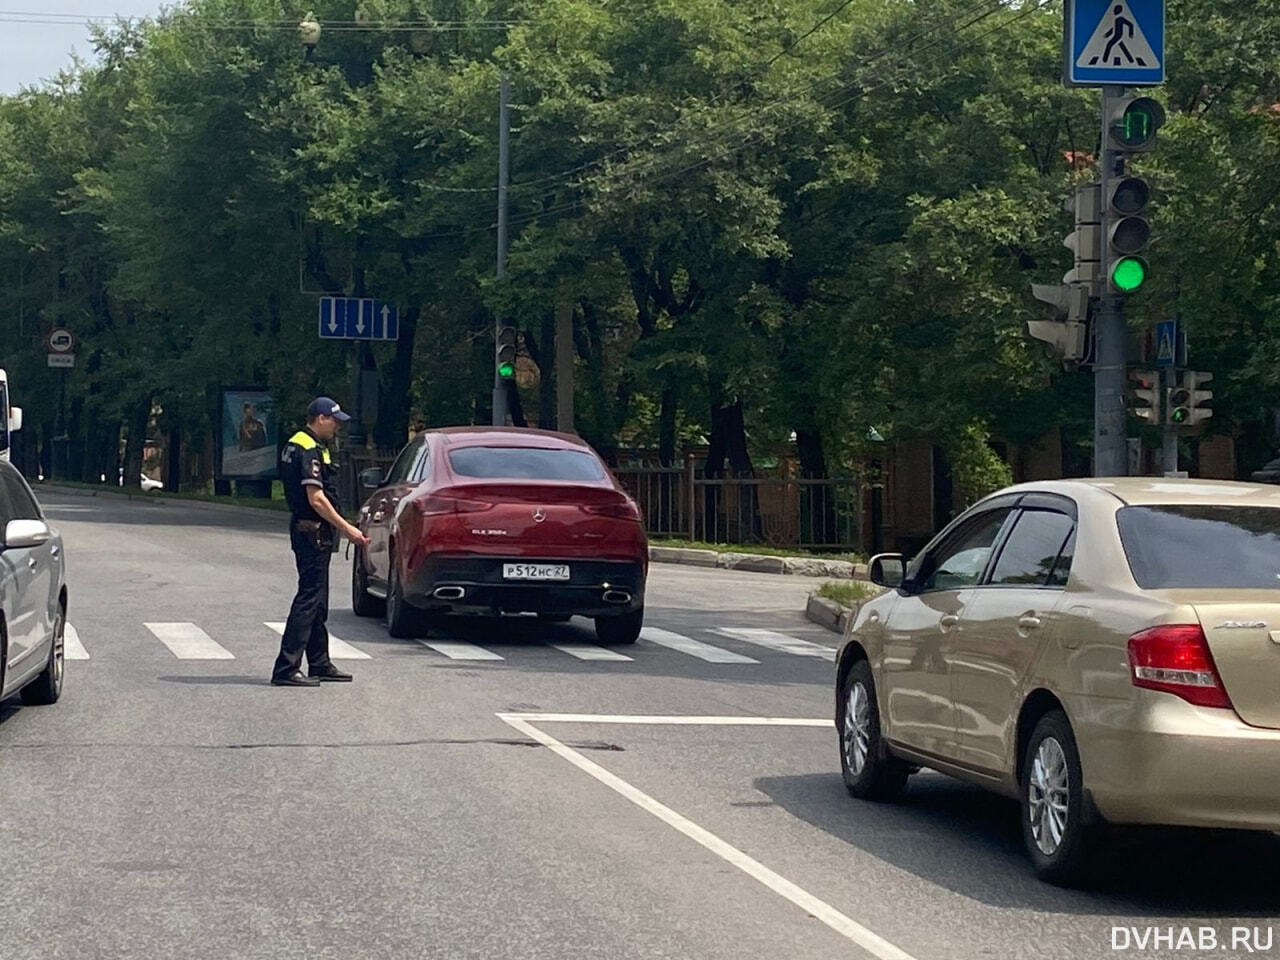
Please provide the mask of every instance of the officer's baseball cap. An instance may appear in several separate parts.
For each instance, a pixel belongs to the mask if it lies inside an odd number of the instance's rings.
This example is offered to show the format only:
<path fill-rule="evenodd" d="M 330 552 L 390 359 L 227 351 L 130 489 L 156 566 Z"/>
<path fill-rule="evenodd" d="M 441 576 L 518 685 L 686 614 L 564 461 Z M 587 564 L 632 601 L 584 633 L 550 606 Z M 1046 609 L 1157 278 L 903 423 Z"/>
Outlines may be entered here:
<path fill-rule="evenodd" d="M 312 401 L 307 409 L 308 420 L 321 416 L 330 416 L 342 423 L 351 420 L 349 415 L 343 411 L 338 403 L 329 397 L 318 397 Z"/>

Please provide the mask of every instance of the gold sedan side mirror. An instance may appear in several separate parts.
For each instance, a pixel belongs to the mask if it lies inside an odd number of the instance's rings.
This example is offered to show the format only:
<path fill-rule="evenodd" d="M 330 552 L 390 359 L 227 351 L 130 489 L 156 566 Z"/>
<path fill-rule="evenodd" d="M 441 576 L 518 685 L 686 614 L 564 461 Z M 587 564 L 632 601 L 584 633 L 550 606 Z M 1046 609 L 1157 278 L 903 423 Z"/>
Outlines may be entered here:
<path fill-rule="evenodd" d="M 897 588 L 901 586 L 905 578 L 905 560 L 901 554 L 881 554 L 872 558 L 869 563 L 868 576 L 871 582 L 886 588 Z"/>

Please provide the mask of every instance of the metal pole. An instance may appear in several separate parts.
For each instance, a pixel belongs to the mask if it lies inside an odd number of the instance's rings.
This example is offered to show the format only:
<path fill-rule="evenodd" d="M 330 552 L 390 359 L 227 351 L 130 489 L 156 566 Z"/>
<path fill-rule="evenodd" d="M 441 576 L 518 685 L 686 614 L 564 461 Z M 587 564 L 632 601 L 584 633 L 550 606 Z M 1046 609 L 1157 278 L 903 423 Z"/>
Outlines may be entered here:
<path fill-rule="evenodd" d="M 1162 472 L 1167 475 L 1178 471 L 1178 434 L 1177 427 L 1168 420 L 1168 413 L 1166 409 L 1163 428 L 1162 463 Z M 1162 370 L 1161 383 L 1167 397 L 1169 390 L 1177 385 L 1177 370 L 1173 367 Z M 1166 405 L 1162 403 L 1162 411 Z"/>
<path fill-rule="evenodd" d="M 1110 203 L 1110 181 L 1114 179 L 1116 156 L 1109 146 L 1111 136 L 1107 126 L 1111 98 L 1123 96 L 1124 87 L 1109 86 L 1102 89 L 1101 191 L 1102 233 L 1100 240 L 1102 294 L 1100 298 L 1096 319 L 1094 473 L 1099 477 L 1124 476 L 1128 471 L 1125 408 L 1126 327 L 1123 300 L 1113 295 L 1109 290 L 1110 258 L 1108 238 L 1111 222 Z"/>
<path fill-rule="evenodd" d="M 497 278 L 501 281 L 505 274 L 508 238 L 509 137 L 510 133 L 509 100 L 509 82 L 505 74 L 500 81 L 498 201 L 497 222 Z M 495 315 L 495 354 L 492 411 L 492 425 L 505 427 L 508 417 L 507 388 L 498 372 L 496 358 L 498 334 L 502 326 L 502 317 Z"/>

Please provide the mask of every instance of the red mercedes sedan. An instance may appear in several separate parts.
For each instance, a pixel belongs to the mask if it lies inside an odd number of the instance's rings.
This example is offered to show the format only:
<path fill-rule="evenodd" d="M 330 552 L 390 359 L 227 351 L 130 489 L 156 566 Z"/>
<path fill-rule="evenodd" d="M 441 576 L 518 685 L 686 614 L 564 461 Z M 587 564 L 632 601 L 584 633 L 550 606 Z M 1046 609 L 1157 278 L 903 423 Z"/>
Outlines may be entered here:
<path fill-rule="evenodd" d="M 356 550 L 353 567 L 353 609 L 359 616 L 384 616 L 392 637 L 421 636 L 433 620 L 448 614 L 534 613 L 548 620 L 565 621 L 576 615 L 594 618 L 597 636 L 603 644 L 633 644 L 642 629 L 648 552 L 640 511 L 592 449 L 578 437 L 533 429 L 461 427 L 423 433 L 408 444 L 387 472 L 365 471 L 360 482 L 373 491 L 361 512 L 359 526 L 370 537 L 369 547 Z"/>

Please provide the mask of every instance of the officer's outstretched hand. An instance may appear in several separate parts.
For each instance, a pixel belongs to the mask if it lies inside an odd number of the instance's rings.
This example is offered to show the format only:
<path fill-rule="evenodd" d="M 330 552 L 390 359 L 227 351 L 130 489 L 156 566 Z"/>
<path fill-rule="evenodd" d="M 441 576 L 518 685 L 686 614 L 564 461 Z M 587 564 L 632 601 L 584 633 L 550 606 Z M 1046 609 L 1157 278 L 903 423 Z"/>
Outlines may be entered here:
<path fill-rule="evenodd" d="M 361 546 L 368 546 L 371 539 L 358 528 L 348 523 L 344 532 L 345 536 L 354 544 Z"/>

